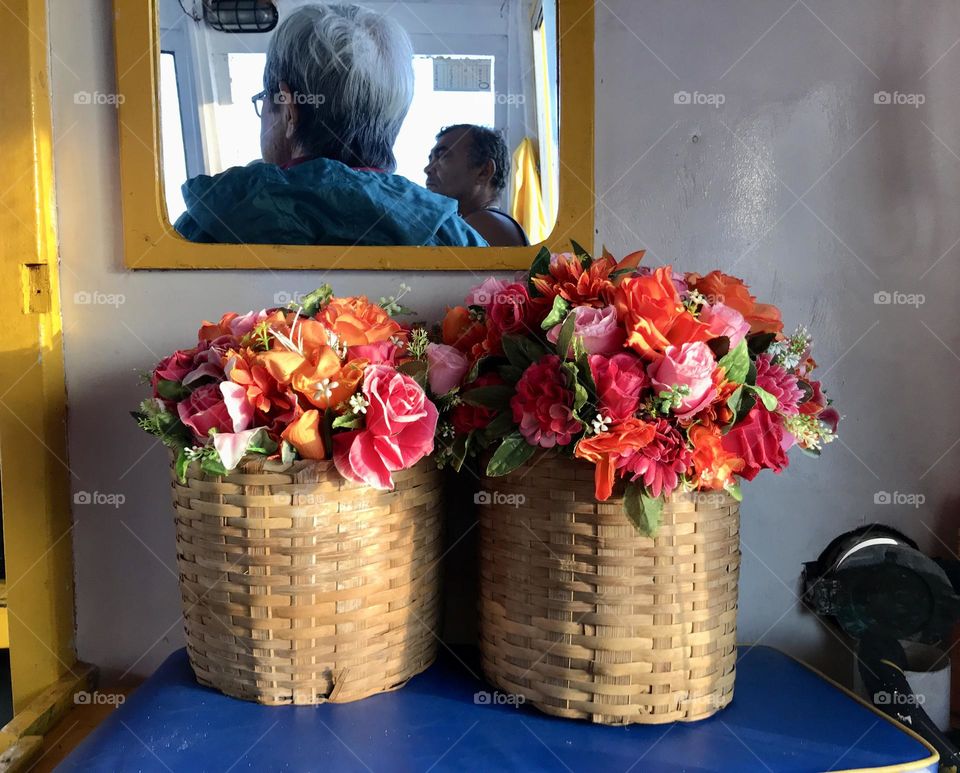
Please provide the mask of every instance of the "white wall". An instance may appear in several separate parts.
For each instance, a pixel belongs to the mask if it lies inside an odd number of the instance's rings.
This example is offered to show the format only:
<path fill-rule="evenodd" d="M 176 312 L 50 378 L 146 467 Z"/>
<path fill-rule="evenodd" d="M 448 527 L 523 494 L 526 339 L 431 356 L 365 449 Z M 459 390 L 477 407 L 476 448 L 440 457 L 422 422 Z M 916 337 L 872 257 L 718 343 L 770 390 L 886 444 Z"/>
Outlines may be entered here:
<path fill-rule="evenodd" d="M 599 6 L 597 133 L 599 239 L 616 253 L 645 246 L 652 263 L 674 261 L 693 271 L 719 267 L 747 278 L 760 298 L 780 304 L 789 325 L 805 321 L 818 340 L 816 356 L 845 418 L 842 437 L 818 463 L 797 455 L 790 470 L 745 486 L 740 640 L 765 642 L 837 669 L 845 649 L 810 616 L 798 611 L 795 595 L 801 562 L 814 558 L 833 536 L 866 520 L 885 519 L 942 554 L 957 541 L 952 492 L 960 423 L 953 401 L 960 366 L 960 327 L 953 289 L 960 277 L 960 108 L 952 77 L 960 64 L 960 8 L 948 0 L 805 0 L 729 0 L 723 4 L 686 0 L 608 0 Z M 144 393 L 133 373 L 191 341 L 201 318 L 260 306 L 277 292 L 307 290 L 329 279 L 340 293 L 390 294 L 402 278 L 414 287 L 410 303 L 428 317 L 459 298 L 475 278 L 467 274 L 324 272 L 127 272 L 122 268 L 116 117 L 111 107 L 74 104 L 78 90 L 112 92 L 114 86 L 109 0 L 51 3 L 52 66 L 71 460 L 75 491 L 123 494 L 123 506 L 74 505 L 79 657 L 102 666 L 108 676 L 149 672 L 182 641 L 166 457 L 127 415 Z M 878 490 L 923 493 L 922 509 L 873 505 Z M 875 105 L 873 94 L 879 90 L 924 93 L 923 107 Z M 880 290 L 924 293 L 927 302 L 918 308 L 873 303 Z M 722 107 L 673 104 L 675 91 L 724 94 Z M 119 306 L 74 304 L 74 293 L 86 290 L 124 295 Z"/>

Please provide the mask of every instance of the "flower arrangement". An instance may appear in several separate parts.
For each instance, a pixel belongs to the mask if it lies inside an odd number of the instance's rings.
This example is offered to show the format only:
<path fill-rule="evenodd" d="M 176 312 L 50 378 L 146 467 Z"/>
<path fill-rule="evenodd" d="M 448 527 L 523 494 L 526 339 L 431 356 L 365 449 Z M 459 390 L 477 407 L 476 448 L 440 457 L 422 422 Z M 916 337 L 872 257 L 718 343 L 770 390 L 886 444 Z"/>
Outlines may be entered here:
<path fill-rule="evenodd" d="M 626 512 L 637 528 L 649 536 L 657 530 L 664 497 L 676 491 L 724 490 L 740 500 L 739 478 L 751 480 L 764 468 L 778 473 L 788 465 L 787 450 L 794 445 L 815 456 L 835 435 L 839 417 L 813 373 L 816 364 L 810 354 L 811 338 L 803 328 L 785 336 L 778 308 L 758 302 L 741 279 L 720 272 L 675 274 L 671 267 L 641 268 L 642 251 L 618 261 L 606 252 L 597 260 L 574 242 L 572 253 L 554 254 L 541 249 L 528 274 L 510 283 L 491 277 L 471 290 L 462 306 L 448 309 L 442 324 L 442 343 L 463 357 L 462 380 L 444 400 L 450 407 L 441 420 L 441 437 L 453 438 L 438 454 L 440 461 L 459 468 L 465 458 L 489 449 L 488 476 L 505 475 L 530 459 L 539 449 L 551 449 L 594 464 L 596 499 L 608 500 L 618 477 L 623 480 Z"/>
<path fill-rule="evenodd" d="M 342 477 L 383 489 L 393 489 L 392 472 L 409 468 L 433 452 L 438 410 L 427 394 L 429 372 L 427 332 L 421 328 L 404 328 L 392 316 L 407 311 L 397 302 L 402 294 L 373 303 L 364 296 L 337 298 L 326 284 L 294 308 L 273 308 L 245 314 L 227 313 L 216 323 L 202 322 L 195 347 L 174 352 L 157 364 L 147 378 L 154 392 L 133 414 L 141 428 L 157 436 L 177 453 L 176 472 L 182 483 L 190 461 L 198 460 L 204 473 L 223 476 L 235 468 L 246 454 L 287 461 L 332 459 Z"/>

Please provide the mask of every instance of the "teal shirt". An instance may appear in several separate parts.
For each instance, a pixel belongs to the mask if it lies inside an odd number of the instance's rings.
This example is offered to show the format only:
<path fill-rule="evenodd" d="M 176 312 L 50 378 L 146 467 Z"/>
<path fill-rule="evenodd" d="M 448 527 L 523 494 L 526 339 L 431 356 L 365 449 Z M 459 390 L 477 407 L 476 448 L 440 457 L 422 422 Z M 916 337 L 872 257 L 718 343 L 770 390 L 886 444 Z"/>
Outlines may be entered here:
<path fill-rule="evenodd" d="M 394 246 L 401 245 L 446 246 L 488 246 L 485 240 L 459 216 L 456 200 L 429 191 L 399 175 L 355 170 L 338 161 L 318 157 L 284 169 L 265 162 L 231 168 L 215 176 L 201 175 L 189 180 L 181 187 L 187 208 L 173 227 L 186 239 L 198 242 L 278 244 Z"/>

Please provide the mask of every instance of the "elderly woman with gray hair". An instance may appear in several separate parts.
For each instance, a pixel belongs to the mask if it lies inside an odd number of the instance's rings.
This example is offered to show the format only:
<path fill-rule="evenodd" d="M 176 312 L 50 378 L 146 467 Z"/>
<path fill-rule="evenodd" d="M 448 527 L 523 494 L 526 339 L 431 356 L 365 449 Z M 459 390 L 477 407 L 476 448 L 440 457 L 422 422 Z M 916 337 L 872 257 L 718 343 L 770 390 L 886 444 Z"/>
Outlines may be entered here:
<path fill-rule="evenodd" d="M 174 226 L 188 240 L 206 242 L 343 245 L 419 245 L 486 246 L 484 239 L 459 216 L 457 201 L 431 192 L 396 174 L 392 148 L 413 97 L 412 46 L 403 28 L 386 16 L 355 5 L 312 5 L 299 8 L 280 24 L 269 44 L 264 75 L 264 90 L 252 98 L 261 120 L 261 150 L 263 162 L 229 169 L 215 176 L 199 175 L 182 186 L 187 209 Z"/>

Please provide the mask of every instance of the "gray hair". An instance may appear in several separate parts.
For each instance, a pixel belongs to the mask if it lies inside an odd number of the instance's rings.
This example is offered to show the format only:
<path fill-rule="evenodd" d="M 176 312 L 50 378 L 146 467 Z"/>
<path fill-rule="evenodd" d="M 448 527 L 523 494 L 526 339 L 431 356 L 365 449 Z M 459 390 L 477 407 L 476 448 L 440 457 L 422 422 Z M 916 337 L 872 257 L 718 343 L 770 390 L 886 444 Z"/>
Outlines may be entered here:
<path fill-rule="evenodd" d="M 281 80 L 288 84 L 300 109 L 301 119 L 295 138 L 308 153 L 338 160 L 350 166 L 370 166 L 395 171 L 396 163 L 392 148 L 412 100 L 414 84 L 412 62 L 413 50 L 409 37 L 398 23 L 382 14 L 356 5 L 306 5 L 293 13 L 278 27 L 269 44 L 264 75 L 264 87 L 275 100 Z"/>

